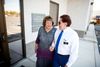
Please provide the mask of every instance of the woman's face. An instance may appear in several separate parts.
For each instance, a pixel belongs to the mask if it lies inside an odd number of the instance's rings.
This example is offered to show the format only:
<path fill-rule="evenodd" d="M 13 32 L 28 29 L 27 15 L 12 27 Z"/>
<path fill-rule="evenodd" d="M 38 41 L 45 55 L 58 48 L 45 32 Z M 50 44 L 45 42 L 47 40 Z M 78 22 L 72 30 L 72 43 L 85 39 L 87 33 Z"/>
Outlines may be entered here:
<path fill-rule="evenodd" d="M 52 21 L 48 20 L 47 19 L 45 26 L 45 27 L 49 29 L 50 28 L 52 27 Z"/>

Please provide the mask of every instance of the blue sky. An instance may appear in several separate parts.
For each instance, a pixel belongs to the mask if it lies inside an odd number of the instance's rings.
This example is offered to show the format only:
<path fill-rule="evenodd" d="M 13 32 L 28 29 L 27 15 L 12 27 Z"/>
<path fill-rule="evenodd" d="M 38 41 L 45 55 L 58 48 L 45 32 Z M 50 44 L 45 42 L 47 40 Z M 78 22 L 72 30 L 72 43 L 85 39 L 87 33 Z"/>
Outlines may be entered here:
<path fill-rule="evenodd" d="M 19 5 L 19 0 L 5 0 L 5 10 L 10 10 L 14 11 L 12 10 L 19 12 L 19 8 L 20 10 Z"/>

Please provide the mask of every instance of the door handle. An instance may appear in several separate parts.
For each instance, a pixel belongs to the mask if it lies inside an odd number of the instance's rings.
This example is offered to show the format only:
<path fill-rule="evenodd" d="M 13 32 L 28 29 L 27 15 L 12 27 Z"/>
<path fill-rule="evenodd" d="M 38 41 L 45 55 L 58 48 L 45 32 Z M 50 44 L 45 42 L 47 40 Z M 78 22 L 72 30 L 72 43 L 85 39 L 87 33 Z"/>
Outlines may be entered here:
<path fill-rule="evenodd" d="M 1 32 L 0 35 L 0 41 L 6 40 L 5 39 L 5 38 L 3 34 Z"/>

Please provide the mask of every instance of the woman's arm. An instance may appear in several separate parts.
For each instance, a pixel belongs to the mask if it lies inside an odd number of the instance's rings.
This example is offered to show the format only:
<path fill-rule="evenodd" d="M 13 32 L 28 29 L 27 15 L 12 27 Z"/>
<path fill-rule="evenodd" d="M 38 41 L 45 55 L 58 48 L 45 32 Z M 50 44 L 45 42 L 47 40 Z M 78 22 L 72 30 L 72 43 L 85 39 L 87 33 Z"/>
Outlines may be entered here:
<path fill-rule="evenodd" d="M 35 43 L 35 53 L 37 53 L 38 45 L 39 44 Z"/>
<path fill-rule="evenodd" d="M 52 44 L 49 49 L 51 52 L 54 51 L 55 44 L 53 40 Z"/>

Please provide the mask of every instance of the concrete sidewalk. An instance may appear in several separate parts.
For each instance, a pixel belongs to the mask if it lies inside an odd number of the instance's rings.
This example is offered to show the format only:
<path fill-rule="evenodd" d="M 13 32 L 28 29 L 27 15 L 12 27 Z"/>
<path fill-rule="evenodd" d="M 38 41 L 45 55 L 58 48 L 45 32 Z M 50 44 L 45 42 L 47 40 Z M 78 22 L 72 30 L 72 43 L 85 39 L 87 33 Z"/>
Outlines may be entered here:
<path fill-rule="evenodd" d="M 100 57 L 98 49 L 96 35 L 95 34 L 94 25 L 92 24 L 90 24 L 89 28 L 86 35 L 85 34 L 84 38 L 80 38 L 80 42 L 79 51 L 79 57 L 77 61 L 76 62 L 72 67 L 100 67 Z"/>
<path fill-rule="evenodd" d="M 90 23 L 89 28 L 86 35 L 85 34 L 84 38 L 80 38 L 79 52 L 79 56 L 77 60 L 73 65 L 72 67 L 100 67 L 100 57 L 98 49 L 96 36 L 95 33 L 94 26 L 95 25 L 91 24 Z M 21 67 L 21 65 L 25 66 L 26 67 L 35 67 L 35 63 L 36 59 L 35 55 L 33 56 L 32 56 L 22 60 L 15 65 L 11 67 Z"/>
<path fill-rule="evenodd" d="M 95 27 L 96 35 L 98 43 L 98 44 L 99 54 L 100 52 L 100 24 L 96 24 Z"/>

